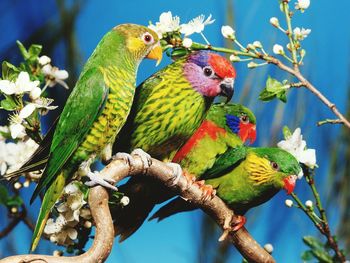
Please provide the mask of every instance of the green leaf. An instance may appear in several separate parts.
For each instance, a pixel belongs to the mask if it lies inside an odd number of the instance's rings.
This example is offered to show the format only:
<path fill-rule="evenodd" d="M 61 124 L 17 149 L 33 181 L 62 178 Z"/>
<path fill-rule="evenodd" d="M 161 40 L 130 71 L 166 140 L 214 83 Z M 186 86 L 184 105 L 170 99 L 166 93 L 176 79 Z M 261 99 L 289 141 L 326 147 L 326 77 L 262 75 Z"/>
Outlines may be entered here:
<path fill-rule="evenodd" d="M 30 56 L 28 52 L 24 46 L 21 42 L 17 40 L 16 42 L 22 55 L 25 60 L 27 60 L 29 57 Z"/>
<path fill-rule="evenodd" d="M 312 250 L 312 252 L 314 254 L 315 258 L 317 258 L 318 259 L 320 263 L 333 263 L 332 257 L 329 254 L 329 253 L 323 250 L 319 249 L 316 249 Z"/>
<path fill-rule="evenodd" d="M 5 94 L 5 99 L 0 102 L 0 106 L 1 108 L 6 110 L 8 111 L 12 111 L 16 109 L 17 108 L 17 104 L 16 103 L 11 96 L 6 96 Z"/>
<path fill-rule="evenodd" d="M 288 126 L 284 126 L 283 129 L 283 134 L 285 139 L 287 139 L 291 137 L 292 135 L 292 134 Z"/>
<path fill-rule="evenodd" d="M 316 238 L 312 236 L 304 236 L 303 238 L 303 242 L 308 246 L 313 249 L 321 249 L 319 248 L 323 249 L 324 248 L 324 244 Z"/>
<path fill-rule="evenodd" d="M 308 251 L 304 251 L 301 256 L 301 259 L 304 261 L 310 261 L 314 259 L 315 258 L 314 255 L 311 250 L 306 250 Z"/>
<path fill-rule="evenodd" d="M 6 205 L 6 202 L 8 198 L 8 192 L 7 188 L 3 185 L 0 185 L 0 204 Z"/>
<path fill-rule="evenodd" d="M 10 207 L 16 206 L 16 207 L 21 205 L 23 204 L 23 200 L 22 199 L 20 196 L 15 196 L 8 198 L 8 199 L 6 203 L 7 206 L 12 206 Z"/>
<path fill-rule="evenodd" d="M 10 63 L 6 61 L 3 61 L 2 66 L 2 79 L 13 80 L 15 80 L 16 79 L 18 74 L 20 71 L 17 67 Z"/>
<path fill-rule="evenodd" d="M 42 49 L 42 46 L 41 45 L 33 44 L 29 47 L 28 51 L 30 58 L 37 58 L 39 55 Z"/>
<path fill-rule="evenodd" d="M 263 101 L 269 101 L 275 98 L 277 98 L 283 102 L 285 103 L 287 101 L 286 92 L 288 90 L 289 86 L 288 84 L 279 82 L 278 80 L 274 79 L 269 76 L 266 82 L 266 86 L 262 91 L 259 96 L 259 99 Z"/>

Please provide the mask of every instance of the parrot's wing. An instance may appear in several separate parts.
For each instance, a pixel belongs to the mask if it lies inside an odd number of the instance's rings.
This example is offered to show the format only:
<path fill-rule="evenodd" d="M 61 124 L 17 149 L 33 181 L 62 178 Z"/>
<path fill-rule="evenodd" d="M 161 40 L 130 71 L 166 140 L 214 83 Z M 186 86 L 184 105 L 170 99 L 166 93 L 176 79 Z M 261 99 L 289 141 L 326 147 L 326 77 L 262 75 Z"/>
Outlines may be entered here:
<path fill-rule="evenodd" d="M 95 121 L 98 117 L 104 107 L 109 90 L 104 81 L 103 74 L 99 68 L 93 68 L 85 72 L 74 89 L 67 102 L 61 115 L 56 128 L 52 142 L 48 163 L 32 196 L 31 203 L 44 188 L 49 186 L 53 181 L 57 173 L 82 142 Z"/>
<path fill-rule="evenodd" d="M 247 152 L 247 148 L 244 146 L 238 146 L 240 147 L 230 148 L 224 153 L 218 157 L 217 158 L 214 163 L 213 166 L 202 175 L 201 178 L 202 179 L 206 180 L 216 178 L 224 174 L 229 170 L 236 166 L 244 159 L 245 159 Z"/>

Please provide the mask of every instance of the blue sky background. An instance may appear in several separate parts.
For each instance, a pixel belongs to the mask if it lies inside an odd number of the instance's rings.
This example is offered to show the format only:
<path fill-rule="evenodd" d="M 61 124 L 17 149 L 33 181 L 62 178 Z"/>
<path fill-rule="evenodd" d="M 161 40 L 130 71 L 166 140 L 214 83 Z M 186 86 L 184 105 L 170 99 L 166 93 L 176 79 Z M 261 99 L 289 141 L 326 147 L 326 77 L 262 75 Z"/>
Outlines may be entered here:
<path fill-rule="evenodd" d="M 216 21 L 205 29 L 205 35 L 213 45 L 224 46 L 220 30 L 221 26 L 225 24 L 227 11 L 233 12 L 236 33 L 240 43 L 247 44 L 259 39 L 267 51 L 271 52 L 273 44 L 278 43 L 284 46 L 288 43 L 286 37 L 269 24 L 269 18 L 276 15 L 284 26 L 284 14 L 280 12 L 277 1 L 255 0 L 232 0 L 233 10 L 227 10 L 227 1 L 213 1 L 209 0 L 195 1 L 144 1 L 140 0 L 120 1 L 95 1 L 91 0 L 84 3 L 75 25 L 76 38 L 81 57 L 80 66 L 84 63 L 104 34 L 117 24 L 128 23 L 148 24 L 149 19 L 156 22 L 161 12 L 170 11 L 180 17 L 183 23 L 200 14 L 212 14 Z M 241 100 L 255 111 L 258 118 L 258 139 L 254 146 L 273 145 L 282 139 L 281 127 L 288 124 L 291 129 L 301 127 L 309 148 L 315 148 L 317 152 L 317 161 L 320 167 L 317 173 L 317 185 L 323 197 L 330 192 L 327 175 L 329 170 L 329 161 L 331 148 L 340 131 L 339 126 L 331 125 L 316 127 L 315 123 L 319 120 L 335 117 L 310 92 L 303 90 L 292 90 L 288 96 L 289 101 L 286 105 L 279 102 L 263 103 L 257 99 L 268 75 L 281 80 L 290 77 L 272 65 L 248 71 L 245 63 L 234 64 L 237 70 L 236 91 L 233 101 Z M 311 7 L 303 14 L 298 13 L 295 17 L 293 25 L 312 29 L 310 36 L 302 43 L 307 52 L 302 71 L 309 80 L 332 101 L 336 103 L 341 112 L 345 112 L 349 89 L 349 55 L 350 39 L 349 16 L 350 1 L 340 0 L 335 3 L 311 0 Z M 176 215 L 160 223 L 147 223 L 133 236 L 121 244 L 115 243 L 112 253 L 107 262 L 157 262 L 180 263 L 197 262 L 198 239 L 200 235 L 201 210 L 191 213 Z M 305 235 L 316 235 L 315 229 L 300 210 L 286 208 L 284 204 L 286 196 L 282 191 L 270 202 L 249 212 L 247 216 L 248 222 L 246 226 L 260 244 L 271 243 L 275 246 L 274 255 L 278 262 L 301 262 L 300 255 L 306 248 L 300 239 Z M 17 51 L 13 47 L 15 40 L 25 41 L 31 33 L 49 20 L 54 24 L 59 22 L 55 1 L 0 1 L 0 58 L 10 58 Z M 12 239 L 16 241 L 15 253 L 26 253 L 29 248 L 31 233 L 24 225 L 19 225 L 6 239 L 0 240 L 0 258 L 10 254 L 7 241 Z M 154 66 L 154 61 L 143 61 L 139 69 L 138 83 L 157 70 Z M 60 44 L 54 51 L 53 64 L 65 68 L 66 59 L 63 55 L 64 44 Z M 337 204 L 331 204 L 328 209 L 332 230 L 336 230 L 339 220 Z M 299 181 L 295 191 L 305 200 L 312 198 L 305 181 Z M 49 253 L 56 247 L 42 241 L 37 253 Z M 230 256 L 231 262 L 238 262 L 239 255 L 233 247 Z M 31 210 L 34 219 L 40 204 L 36 203 Z M 171 60 L 165 58 L 159 67 L 167 65 Z M 24 196 L 30 196 L 32 189 L 24 190 Z M 5 217 L 0 217 L 0 227 L 5 225 Z M 211 237 L 218 240 L 219 235 Z M 202 41 L 198 36 L 193 38 Z"/>

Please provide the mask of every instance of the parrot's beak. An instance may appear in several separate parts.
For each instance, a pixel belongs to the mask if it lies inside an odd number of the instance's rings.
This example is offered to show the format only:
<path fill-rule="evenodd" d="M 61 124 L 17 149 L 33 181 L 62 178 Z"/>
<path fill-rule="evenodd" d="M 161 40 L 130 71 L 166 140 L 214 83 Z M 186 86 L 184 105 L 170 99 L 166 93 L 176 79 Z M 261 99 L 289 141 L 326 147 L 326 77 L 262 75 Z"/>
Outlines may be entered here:
<path fill-rule="evenodd" d="M 256 125 L 251 123 L 244 123 L 246 124 L 240 123 L 240 128 L 238 134 L 240 138 L 243 142 L 244 143 L 248 140 L 249 140 L 249 144 L 251 144 L 255 142 L 256 138 Z"/>
<path fill-rule="evenodd" d="M 234 78 L 225 78 L 220 84 L 220 88 L 221 90 L 220 95 L 225 96 L 227 98 L 226 103 L 228 103 L 230 101 L 234 94 Z"/>
<path fill-rule="evenodd" d="M 284 184 L 284 188 L 286 191 L 288 195 L 292 193 L 294 190 L 297 177 L 296 175 L 289 175 L 287 178 L 283 179 Z"/>
<path fill-rule="evenodd" d="M 158 66 L 160 63 L 162 59 L 163 50 L 162 49 L 160 45 L 159 44 L 155 46 L 154 46 L 152 50 L 150 51 L 146 57 L 146 58 L 151 59 L 157 60 L 156 66 Z"/>

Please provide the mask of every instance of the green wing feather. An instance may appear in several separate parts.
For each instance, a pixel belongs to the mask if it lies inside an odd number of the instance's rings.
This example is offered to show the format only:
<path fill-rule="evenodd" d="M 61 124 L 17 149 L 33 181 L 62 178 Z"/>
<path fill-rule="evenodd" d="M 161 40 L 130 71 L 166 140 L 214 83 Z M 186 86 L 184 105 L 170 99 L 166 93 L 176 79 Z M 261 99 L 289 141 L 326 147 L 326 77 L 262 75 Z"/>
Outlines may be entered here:
<path fill-rule="evenodd" d="M 55 176 L 82 142 L 84 138 L 101 112 L 105 103 L 107 96 L 109 90 L 104 81 L 102 73 L 99 68 L 93 68 L 85 72 L 85 73 L 78 82 L 78 84 L 74 89 L 67 102 L 62 113 L 56 128 L 50 150 L 50 154 L 49 161 L 37 186 L 32 196 L 31 201 L 32 202 L 44 188 L 48 188 L 53 181 Z"/>
<path fill-rule="evenodd" d="M 224 153 L 218 157 L 212 167 L 201 176 L 201 179 L 207 180 L 219 177 L 227 172 L 227 170 L 234 168 L 236 166 L 246 157 L 248 148 L 244 146 L 239 146 L 241 147 L 231 148 L 229 149 Z"/>

